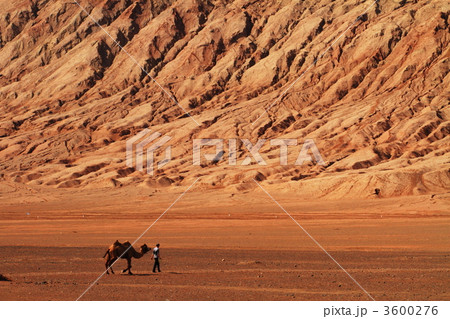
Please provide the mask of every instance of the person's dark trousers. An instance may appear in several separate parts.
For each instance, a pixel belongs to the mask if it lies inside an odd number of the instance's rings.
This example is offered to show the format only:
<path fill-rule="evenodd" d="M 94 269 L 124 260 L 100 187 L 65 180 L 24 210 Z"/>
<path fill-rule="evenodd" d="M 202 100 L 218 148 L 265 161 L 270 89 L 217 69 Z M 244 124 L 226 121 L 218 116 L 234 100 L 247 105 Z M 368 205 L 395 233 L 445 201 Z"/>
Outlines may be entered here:
<path fill-rule="evenodd" d="M 158 270 L 158 272 L 161 272 L 160 268 L 159 259 L 160 258 L 154 258 L 154 261 L 153 272 L 156 272 L 156 267 Z"/>

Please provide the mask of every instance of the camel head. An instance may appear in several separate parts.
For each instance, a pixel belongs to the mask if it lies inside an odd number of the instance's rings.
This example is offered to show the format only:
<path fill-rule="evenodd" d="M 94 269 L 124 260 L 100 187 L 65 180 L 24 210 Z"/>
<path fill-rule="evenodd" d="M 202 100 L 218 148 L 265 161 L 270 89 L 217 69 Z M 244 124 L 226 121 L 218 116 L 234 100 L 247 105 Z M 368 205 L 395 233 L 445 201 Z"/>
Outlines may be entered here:
<path fill-rule="evenodd" d="M 146 244 L 145 244 L 141 246 L 141 253 L 144 254 L 148 252 L 149 250 L 150 252 L 150 250 Z"/>

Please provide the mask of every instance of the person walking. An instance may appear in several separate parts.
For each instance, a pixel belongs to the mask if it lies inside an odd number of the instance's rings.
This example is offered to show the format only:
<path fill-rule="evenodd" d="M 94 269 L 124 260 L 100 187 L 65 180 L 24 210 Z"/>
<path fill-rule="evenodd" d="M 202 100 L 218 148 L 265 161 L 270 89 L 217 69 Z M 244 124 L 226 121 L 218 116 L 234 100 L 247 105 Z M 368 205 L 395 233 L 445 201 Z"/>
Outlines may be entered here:
<path fill-rule="evenodd" d="M 160 245 L 159 242 L 153 250 L 152 258 L 150 259 L 154 259 L 154 263 L 153 270 L 154 274 L 156 272 L 156 268 L 157 268 L 159 273 L 160 271 L 161 273 L 159 260 L 160 258 L 160 253 L 159 249 Z"/>

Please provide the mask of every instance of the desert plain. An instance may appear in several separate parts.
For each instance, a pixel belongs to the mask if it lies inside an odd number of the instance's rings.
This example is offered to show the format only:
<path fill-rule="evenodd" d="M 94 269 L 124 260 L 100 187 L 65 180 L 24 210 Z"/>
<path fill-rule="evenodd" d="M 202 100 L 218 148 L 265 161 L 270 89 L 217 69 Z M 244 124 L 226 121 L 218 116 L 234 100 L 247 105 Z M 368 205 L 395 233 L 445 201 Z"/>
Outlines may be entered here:
<path fill-rule="evenodd" d="M 104 275 L 80 300 L 370 300 L 368 296 L 262 191 L 233 194 L 220 189 L 195 190 L 187 193 L 137 242 L 136 249 L 145 242 L 151 247 L 160 242 L 162 273 L 153 274 L 150 253 L 132 261 L 134 276 L 119 273 L 127 264 L 123 259 L 115 264 L 116 275 Z M 0 299 L 5 300 L 76 300 L 104 271 L 103 253 L 115 241 L 133 241 L 153 223 L 184 190 L 161 191 L 134 189 L 111 192 L 63 192 L 33 193 L 28 195 L 36 199 L 37 203 L 24 204 L 20 208 L 12 203 L 21 199 L 2 198 L 0 264 L 1 273 L 12 281 L 0 281 Z M 273 196 L 375 300 L 448 300 L 449 268 L 450 259 L 448 230 L 450 226 L 448 195 L 412 196 L 399 199 L 386 199 L 326 201 L 298 201 L 292 195 L 274 192 Z M 205 195 L 212 200 L 205 204 Z M 15 198 L 13 191 L 7 198 Z"/>

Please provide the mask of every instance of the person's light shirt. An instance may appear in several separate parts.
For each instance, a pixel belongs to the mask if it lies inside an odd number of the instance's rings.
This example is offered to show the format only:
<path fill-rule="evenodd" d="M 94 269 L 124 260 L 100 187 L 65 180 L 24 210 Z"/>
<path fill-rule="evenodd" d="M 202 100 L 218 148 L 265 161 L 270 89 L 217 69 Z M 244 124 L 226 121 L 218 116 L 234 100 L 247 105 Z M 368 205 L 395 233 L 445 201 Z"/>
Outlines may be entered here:
<path fill-rule="evenodd" d="M 157 247 L 156 246 L 153 250 L 153 258 L 158 258 L 159 256 L 159 248 Z"/>

